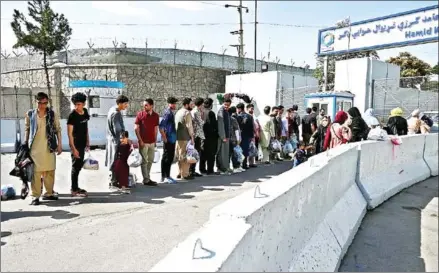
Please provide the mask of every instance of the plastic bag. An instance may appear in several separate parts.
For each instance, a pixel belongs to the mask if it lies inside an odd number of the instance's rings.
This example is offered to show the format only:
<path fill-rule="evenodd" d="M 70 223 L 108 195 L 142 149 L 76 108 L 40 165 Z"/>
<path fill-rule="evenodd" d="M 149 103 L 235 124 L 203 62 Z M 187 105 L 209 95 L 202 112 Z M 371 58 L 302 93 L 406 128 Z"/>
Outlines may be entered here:
<path fill-rule="evenodd" d="M 387 132 L 379 127 L 377 127 L 372 129 L 371 129 L 368 134 L 367 138 L 368 140 L 372 140 L 383 141 L 388 139 L 388 135 Z"/>
<path fill-rule="evenodd" d="M 239 163 L 242 163 L 244 161 L 244 157 L 242 148 L 238 145 L 236 146 L 235 146 L 233 150 L 234 150 L 234 155 Z"/>
<path fill-rule="evenodd" d="M 186 147 L 186 157 L 187 163 L 192 164 L 193 164 L 197 163 L 199 159 L 199 155 L 198 152 L 193 145 L 189 142 L 187 146 Z"/>
<path fill-rule="evenodd" d="M 156 163 L 160 161 L 160 156 L 161 156 L 159 151 L 156 149 L 155 148 L 154 157 L 153 163 Z"/>
<path fill-rule="evenodd" d="M 127 165 L 128 163 L 129 167 L 135 167 L 133 168 L 139 167 L 142 163 L 142 157 L 138 149 L 133 149 L 127 160 Z"/>
<path fill-rule="evenodd" d="M 12 185 L 3 185 L 5 186 L 1 186 L 1 200 L 6 200 L 15 198 L 16 194 L 16 192 Z"/>
<path fill-rule="evenodd" d="M 92 157 L 90 153 L 88 153 L 88 157 L 84 160 L 83 169 L 90 170 L 99 170 L 99 162 L 95 159 Z"/>
<path fill-rule="evenodd" d="M 249 157 L 257 157 L 258 155 L 258 150 L 254 142 L 252 142 L 254 141 L 250 142 L 249 149 Z"/>
<path fill-rule="evenodd" d="M 273 140 L 270 144 L 270 148 L 271 152 L 277 153 L 275 152 L 281 152 L 282 148 L 282 147 L 281 143 L 277 140 Z"/>
<path fill-rule="evenodd" d="M 293 151 L 294 151 L 296 150 L 298 146 L 298 142 L 296 137 L 294 137 L 290 139 L 289 143 L 291 144 Z"/>
<path fill-rule="evenodd" d="M 293 152 L 294 152 L 293 146 L 292 146 L 291 142 L 289 142 L 287 141 L 284 146 L 283 149 L 283 153 L 285 154 L 289 154 Z"/>
<path fill-rule="evenodd" d="M 128 182 L 128 186 L 131 187 L 135 187 L 137 182 L 137 178 L 135 174 L 131 173 L 129 173 Z"/>

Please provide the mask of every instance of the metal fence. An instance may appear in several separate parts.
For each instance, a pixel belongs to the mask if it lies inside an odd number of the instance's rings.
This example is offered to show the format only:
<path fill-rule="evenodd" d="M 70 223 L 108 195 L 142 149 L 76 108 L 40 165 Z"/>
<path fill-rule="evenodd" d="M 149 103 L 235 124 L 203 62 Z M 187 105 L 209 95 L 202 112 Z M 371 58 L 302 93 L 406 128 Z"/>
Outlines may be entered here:
<path fill-rule="evenodd" d="M 438 111 L 439 109 L 438 103 L 439 97 L 439 87 L 437 79 L 430 76 L 423 76 L 421 77 L 412 77 L 392 79 L 387 78 L 383 79 L 374 80 L 372 86 L 372 107 L 375 111 L 376 115 L 384 122 L 386 121 L 392 109 L 399 107 L 403 109 L 407 117 L 413 110 L 418 109 L 422 111 Z"/>
<path fill-rule="evenodd" d="M 276 96 L 276 105 L 282 105 L 287 109 L 297 104 L 299 108 L 298 112 L 301 116 L 305 114 L 306 109 L 304 99 L 305 95 L 322 91 L 323 89 L 323 85 L 317 85 L 315 86 L 309 86 L 294 88 L 285 88 L 277 89 Z M 333 85 L 328 85 L 327 90 L 329 91 L 333 89 Z"/>

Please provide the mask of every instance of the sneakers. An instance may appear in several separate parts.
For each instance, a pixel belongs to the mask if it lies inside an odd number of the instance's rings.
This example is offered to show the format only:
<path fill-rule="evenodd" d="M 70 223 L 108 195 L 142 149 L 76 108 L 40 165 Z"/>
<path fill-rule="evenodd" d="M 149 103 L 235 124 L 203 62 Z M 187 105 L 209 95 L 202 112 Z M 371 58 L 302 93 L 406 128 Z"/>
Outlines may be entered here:
<path fill-rule="evenodd" d="M 164 183 L 171 184 L 177 184 L 177 181 L 170 177 L 167 177 L 169 178 L 165 178 L 164 181 L 163 179 Z"/>

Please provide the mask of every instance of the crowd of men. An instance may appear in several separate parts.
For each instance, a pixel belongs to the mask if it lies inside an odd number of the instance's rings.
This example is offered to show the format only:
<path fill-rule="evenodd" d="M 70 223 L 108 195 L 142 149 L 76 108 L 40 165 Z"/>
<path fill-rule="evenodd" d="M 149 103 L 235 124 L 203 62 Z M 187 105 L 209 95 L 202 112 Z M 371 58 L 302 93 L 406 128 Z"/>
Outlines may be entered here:
<path fill-rule="evenodd" d="M 306 109 L 306 116 L 300 117 L 297 104 L 286 110 L 282 105 L 272 107 L 266 106 L 260 116 L 254 117 L 254 105 L 240 103 L 233 107 L 231 99 L 226 98 L 215 114 L 213 110 L 213 100 L 209 98 L 184 98 L 180 103 L 175 97 L 170 97 L 166 100 L 168 105 L 160 121 L 159 114 L 155 112 L 153 99 L 145 99 L 142 110 L 138 112 L 135 121 L 135 130 L 139 151 L 142 157 L 141 170 L 144 186 L 158 186 L 157 182 L 153 181 L 150 174 L 156 148 L 157 136 L 160 132 L 163 143 L 163 151 L 161 161 L 161 182 L 175 184 L 179 180 L 191 180 L 200 176 L 232 174 L 256 167 L 258 161 L 264 164 L 272 164 L 273 160 L 293 159 L 293 166 L 297 166 L 311 156 L 346 143 L 361 141 L 370 138 L 371 133 L 379 135 L 383 132 L 395 135 L 401 135 L 413 133 L 427 133 L 432 122 L 416 109 L 412 114 L 412 118 L 406 121 L 400 108 L 392 109 L 387 126 L 383 126 L 373 114 L 373 109 L 369 109 L 362 115 L 357 108 L 353 107 L 346 112 L 338 111 L 333 122 L 323 109 L 318 112 L 316 107 Z M 28 180 L 31 184 L 32 205 L 39 205 L 41 196 L 45 200 L 58 200 L 58 195 L 54 190 L 55 166 L 55 154 L 61 154 L 62 150 L 61 128 L 57 114 L 48 105 L 49 99 L 46 93 L 41 92 L 36 95 L 37 108 L 29 110 L 25 116 L 25 141 L 23 146 L 28 150 L 28 157 L 33 161 L 33 168 Z M 129 194 L 128 176 L 129 167 L 126 159 L 132 151 L 132 142 L 125 127 L 122 112 L 129 106 L 129 98 L 121 94 L 116 100 L 116 104 L 108 111 L 106 131 L 106 152 L 105 165 L 110 169 L 110 186 Z M 78 177 L 83 166 L 85 153 L 90 149 L 90 140 L 88 128 L 89 114 L 85 106 L 87 98 L 84 93 L 75 93 L 71 99 L 74 107 L 67 120 L 68 140 L 71 151 L 72 164 L 71 173 L 71 195 L 78 197 L 87 197 L 87 191 L 79 187 Z M 298 144 L 291 153 L 271 149 L 274 141 L 285 145 L 292 141 Z M 199 154 L 199 161 L 193 164 L 187 160 L 187 149 L 191 144 Z M 175 178 L 171 176 L 171 166 L 177 161 L 178 174 Z M 243 160 L 237 160 L 235 149 L 238 145 L 241 149 Z M 42 195 L 43 183 L 47 193 Z"/>

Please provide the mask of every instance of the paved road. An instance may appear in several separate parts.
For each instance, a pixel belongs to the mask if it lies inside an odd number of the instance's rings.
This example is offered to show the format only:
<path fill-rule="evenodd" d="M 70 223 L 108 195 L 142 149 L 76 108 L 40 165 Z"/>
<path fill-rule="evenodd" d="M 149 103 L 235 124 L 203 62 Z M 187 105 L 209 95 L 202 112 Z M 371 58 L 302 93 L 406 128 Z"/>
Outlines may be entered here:
<path fill-rule="evenodd" d="M 176 245 L 208 220 L 209 210 L 227 199 L 231 198 L 252 187 L 257 183 L 268 179 L 287 170 L 291 164 L 286 162 L 270 166 L 262 166 L 247 172 L 230 176 L 205 177 L 176 185 L 161 184 L 158 188 L 147 188 L 139 184 L 131 195 L 114 195 L 108 191 L 107 173 L 103 167 L 98 171 L 84 171 L 80 177 L 80 186 L 88 190 L 91 195 L 86 199 L 75 199 L 63 194 L 58 202 L 48 202 L 36 207 L 27 205 L 31 199 L 4 201 L 1 205 L 1 271 L 105 271 L 147 271 Z M 60 194 L 69 192 L 69 181 L 70 161 L 69 154 L 64 153 L 57 159 L 56 189 Z M 12 184 L 19 190 L 21 183 L 8 175 L 13 163 L 14 155 L 1 155 L 1 184 Z M 153 179 L 158 180 L 160 176 L 158 164 L 153 164 Z M 104 151 L 94 151 L 93 156 L 103 163 Z M 135 173 L 140 177 L 140 169 L 135 169 Z M 173 165 L 173 174 L 177 168 Z"/>
<path fill-rule="evenodd" d="M 366 272 L 438 272 L 438 177 L 434 177 L 408 188 L 367 214 L 361 226 L 340 267 L 340 271 L 357 272 L 361 271 Z"/>

